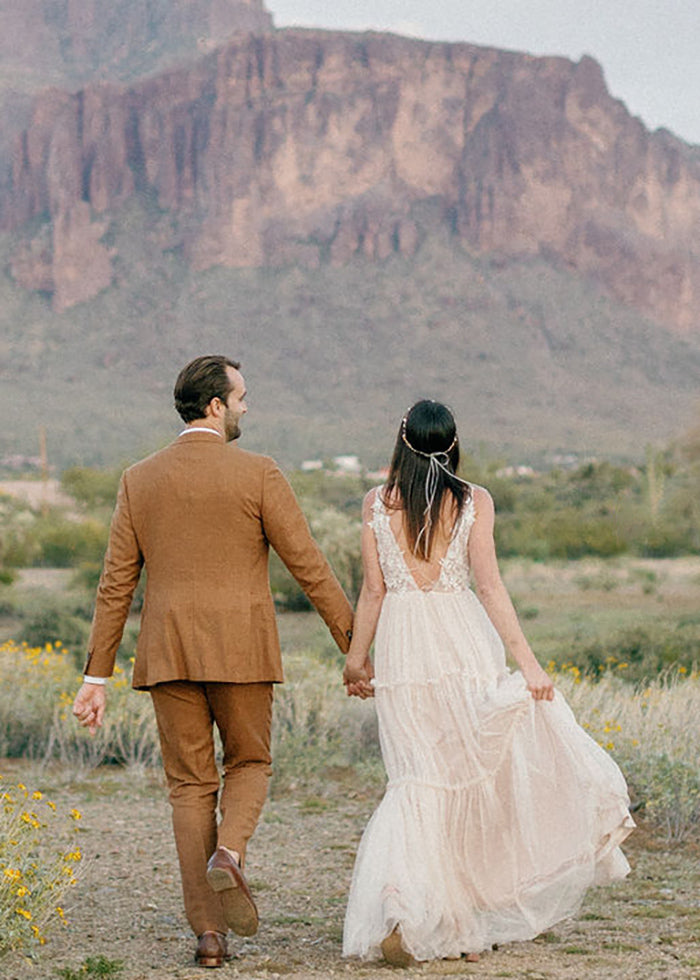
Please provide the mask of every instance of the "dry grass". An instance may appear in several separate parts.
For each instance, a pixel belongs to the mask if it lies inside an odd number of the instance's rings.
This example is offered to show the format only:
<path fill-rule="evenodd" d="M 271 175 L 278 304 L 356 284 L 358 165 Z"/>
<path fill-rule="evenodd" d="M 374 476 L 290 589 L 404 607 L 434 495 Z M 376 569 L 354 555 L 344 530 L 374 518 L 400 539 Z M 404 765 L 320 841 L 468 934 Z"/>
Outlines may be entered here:
<path fill-rule="evenodd" d="M 261 911 L 261 930 L 252 940 L 233 940 L 235 959 L 220 974 L 259 980 L 318 980 L 341 975 L 361 980 L 450 975 L 484 978 L 511 977 L 520 980 L 658 980 L 696 980 L 700 975 L 700 908 L 700 865 L 696 846 L 667 847 L 643 827 L 624 845 L 633 868 L 630 878 L 618 885 L 590 892 L 580 914 L 533 942 L 508 945 L 483 957 L 480 963 L 433 963 L 402 972 L 379 964 L 342 961 L 340 942 L 348 886 L 359 836 L 381 793 L 346 771 L 327 778 L 325 796 L 310 794 L 302 787 L 269 800 L 249 851 L 249 877 Z M 55 980 L 57 968 L 78 968 L 89 956 L 124 962 L 123 980 L 195 980 L 203 975 L 192 965 L 193 942 L 182 912 L 178 874 L 165 791 L 159 775 L 110 769 L 75 775 L 61 768 L 39 772 L 42 787 L 62 806 L 77 804 L 83 813 L 80 838 L 86 862 L 66 913 L 69 923 L 29 963 L 15 956 L 2 961 L 3 980 Z M 25 763 L 11 763 L 11 775 L 30 777 Z"/>

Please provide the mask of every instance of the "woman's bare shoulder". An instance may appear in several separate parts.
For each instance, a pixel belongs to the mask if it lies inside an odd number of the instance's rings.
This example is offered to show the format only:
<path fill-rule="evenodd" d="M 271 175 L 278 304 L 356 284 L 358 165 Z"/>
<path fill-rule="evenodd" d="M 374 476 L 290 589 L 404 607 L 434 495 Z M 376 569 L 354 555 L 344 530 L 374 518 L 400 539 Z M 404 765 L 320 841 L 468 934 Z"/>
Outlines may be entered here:
<path fill-rule="evenodd" d="M 372 513 L 376 501 L 384 486 L 374 486 L 365 495 L 363 499 L 362 510 L 364 516 Z"/>
<path fill-rule="evenodd" d="M 475 502 L 482 501 L 488 501 L 492 500 L 491 495 L 487 488 L 475 483 L 470 483 L 471 492 Z"/>
<path fill-rule="evenodd" d="M 378 493 L 382 492 L 383 486 L 381 485 L 370 488 L 366 493 L 363 500 L 363 504 L 369 506 L 373 505 Z"/>
<path fill-rule="evenodd" d="M 476 517 L 479 513 L 492 515 L 494 511 L 494 506 L 492 497 L 489 491 L 485 487 L 471 482 L 470 486 Z"/>

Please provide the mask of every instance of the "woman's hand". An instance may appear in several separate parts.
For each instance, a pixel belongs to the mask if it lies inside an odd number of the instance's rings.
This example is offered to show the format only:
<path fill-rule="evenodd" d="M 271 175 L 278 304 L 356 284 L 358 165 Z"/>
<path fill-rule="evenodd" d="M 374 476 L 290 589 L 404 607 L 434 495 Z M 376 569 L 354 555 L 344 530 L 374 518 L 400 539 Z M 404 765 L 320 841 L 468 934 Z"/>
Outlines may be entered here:
<path fill-rule="evenodd" d="M 346 687 L 346 692 L 348 696 L 358 696 L 363 699 L 374 696 L 374 689 L 370 681 L 374 677 L 373 666 L 368 656 L 363 663 L 357 663 L 351 659 L 349 654 L 343 674 L 343 682 Z"/>
<path fill-rule="evenodd" d="M 528 688 L 534 699 L 551 701 L 554 697 L 554 689 L 552 680 L 544 669 L 538 663 L 521 670 Z"/>

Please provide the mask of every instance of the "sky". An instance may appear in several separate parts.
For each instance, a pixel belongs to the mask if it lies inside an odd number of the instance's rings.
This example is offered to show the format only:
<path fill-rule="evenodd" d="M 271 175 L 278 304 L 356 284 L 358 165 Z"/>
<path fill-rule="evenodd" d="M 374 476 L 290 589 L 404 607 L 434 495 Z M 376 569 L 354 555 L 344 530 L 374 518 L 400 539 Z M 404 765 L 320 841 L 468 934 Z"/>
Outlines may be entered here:
<path fill-rule="evenodd" d="M 700 144 L 700 3 L 696 0 L 265 0 L 277 27 L 297 26 L 352 30 L 382 30 L 429 39 L 461 41 L 543 55 L 563 55 L 577 61 L 584 53 L 593 56 L 602 66 L 611 95 L 622 100 L 633 115 L 640 116 L 648 128 L 665 127 L 689 143 Z"/>

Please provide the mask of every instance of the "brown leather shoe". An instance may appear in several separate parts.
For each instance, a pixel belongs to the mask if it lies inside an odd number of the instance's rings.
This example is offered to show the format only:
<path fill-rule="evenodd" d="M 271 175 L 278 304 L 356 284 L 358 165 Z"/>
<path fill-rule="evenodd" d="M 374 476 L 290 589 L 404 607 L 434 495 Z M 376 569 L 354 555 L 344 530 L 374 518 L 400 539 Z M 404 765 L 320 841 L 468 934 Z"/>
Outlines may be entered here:
<path fill-rule="evenodd" d="M 226 938 L 221 933 L 213 931 L 206 931 L 199 936 L 195 956 L 195 961 L 198 966 L 211 968 L 222 967 L 224 960 L 230 959 L 228 952 Z"/>
<path fill-rule="evenodd" d="M 392 932 L 380 944 L 384 959 L 391 965 L 405 968 L 417 965 L 417 961 L 403 946 L 400 929 L 397 925 Z"/>
<path fill-rule="evenodd" d="M 219 846 L 208 861 L 206 878 L 211 888 L 219 894 L 226 922 L 231 930 L 241 936 L 252 936 L 257 932 L 259 920 L 256 906 L 244 876 L 238 864 L 225 848 Z"/>

